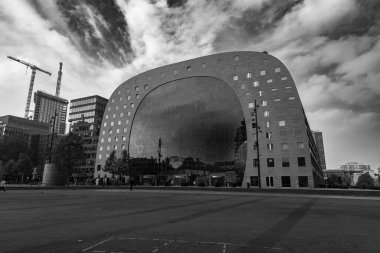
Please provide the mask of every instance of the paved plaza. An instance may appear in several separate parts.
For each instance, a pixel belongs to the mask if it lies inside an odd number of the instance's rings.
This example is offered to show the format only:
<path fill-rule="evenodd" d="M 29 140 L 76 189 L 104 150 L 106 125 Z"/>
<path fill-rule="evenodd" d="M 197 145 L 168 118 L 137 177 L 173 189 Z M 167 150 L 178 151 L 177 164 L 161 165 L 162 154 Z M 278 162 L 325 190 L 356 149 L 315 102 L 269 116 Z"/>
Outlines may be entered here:
<path fill-rule="evenodd" d="M 379 236 L 380 226 L 380 197 L 361 197 L 283 194 L 265 193 L 181 191 L 119 190 L 92 190 L 10 190 L 0 194 L 0 238 L 1 252 L 77 252 L 106 253 L 150 252 L 154 253 L 177 252 L 205 252 L 209 253 L 250 252 L 280 252 L 380 252 Z"/>

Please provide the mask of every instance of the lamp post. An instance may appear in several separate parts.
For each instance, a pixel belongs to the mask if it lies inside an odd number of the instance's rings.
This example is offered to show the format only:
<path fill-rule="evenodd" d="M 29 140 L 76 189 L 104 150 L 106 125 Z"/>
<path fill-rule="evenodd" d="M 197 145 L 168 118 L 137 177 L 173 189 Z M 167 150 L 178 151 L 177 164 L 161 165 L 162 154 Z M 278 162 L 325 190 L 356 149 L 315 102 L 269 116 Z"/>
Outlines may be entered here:
<path fill-rule="evenodd" d="M 54 115 L 51 119 L 50 123 L 52 123 L 52 133 L 50 147 L 49 158 L 48 162 L 49 164 L 51 163 L 52 155 L 53 143 L 55 131 L 55 124 L 57 115 L 57 111 L 56 109 Z"/>
<path fill-rule="evenodd" d="M 256 99 L 254 102 L 254 107 L 255 123 L 256 137 L 255 144 L 257 152 L 257 159 L 258 177 L 258 185 L 260 189 L 261 187 L 261 183 L 260 166 L 260 159 L 259 142 L 259 129 L 257 115 L 257 109 L 259 106 L 257 104 Z"/>

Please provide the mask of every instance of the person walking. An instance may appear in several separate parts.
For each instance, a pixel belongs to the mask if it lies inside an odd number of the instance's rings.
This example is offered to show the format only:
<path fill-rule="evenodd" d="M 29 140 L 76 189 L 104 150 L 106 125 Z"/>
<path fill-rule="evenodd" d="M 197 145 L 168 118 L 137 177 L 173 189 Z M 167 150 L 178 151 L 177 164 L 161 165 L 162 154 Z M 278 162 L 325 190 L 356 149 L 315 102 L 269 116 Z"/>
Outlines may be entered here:
<path fill-rule="evenodd" d="M 5 190 L 6 181 L 4 180 L 3 179 L 0 183 L 0 190 L 3 190 L 5 193 L 6 189 Z"/>

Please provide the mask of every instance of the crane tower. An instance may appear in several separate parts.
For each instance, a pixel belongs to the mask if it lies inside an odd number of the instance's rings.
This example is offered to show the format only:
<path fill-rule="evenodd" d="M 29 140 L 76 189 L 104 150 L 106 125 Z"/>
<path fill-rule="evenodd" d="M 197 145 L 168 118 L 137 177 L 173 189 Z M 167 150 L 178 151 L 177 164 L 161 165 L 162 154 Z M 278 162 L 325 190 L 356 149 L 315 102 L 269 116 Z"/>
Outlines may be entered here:
<path fill-rule="evenodd" d="M 37 70 L 47 74 L 51 77 L 51 73 L 40 68 L 34 65 L 24 61 L 18 59 L 11 56 L 7 56 L 8 58 L 18 62 L 27 66 L 27 69 L 29 66 L 32 70 L 32 73 L 29 88 L 26 105 L 24 118 L 28 118 L 29 111 L 31 99 L 34 83 L 34 81 L 36 73 Z"/>

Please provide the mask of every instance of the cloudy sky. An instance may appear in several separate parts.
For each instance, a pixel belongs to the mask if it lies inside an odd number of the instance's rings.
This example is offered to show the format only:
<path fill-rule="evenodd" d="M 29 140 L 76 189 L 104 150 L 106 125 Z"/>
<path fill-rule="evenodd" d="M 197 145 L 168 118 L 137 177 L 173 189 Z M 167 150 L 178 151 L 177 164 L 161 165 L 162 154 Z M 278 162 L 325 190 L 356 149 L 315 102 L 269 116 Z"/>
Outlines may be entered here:
<path fill-rule="evenodd" d="M 31 73 L 24 65 L 8 59 L 8 55 L 24 60 L 51 72 L 52 77 L 37 71 L 34 89 L 54 93 L 59 63 L 63 62 L 61 97 L 69 99 L 98 94 L 108 98 L 117 86 L 134 75 L 156 67 L 214 53 L 239 50 L 261 51 L 265 50 L 285 63 L 294 78 L 312 129 L 323 131 L 328 169 L 338 168 L 339 164 L 351 161 L 368 163 L 374 168 L 380 167 L 380 1 L 374 0 L 236 0 L 232 1 L 214 0 L 107 0 L 102 1 L 88 0 L 0 0 L 0 115 L 12 115 L 23 116 Z"/>

